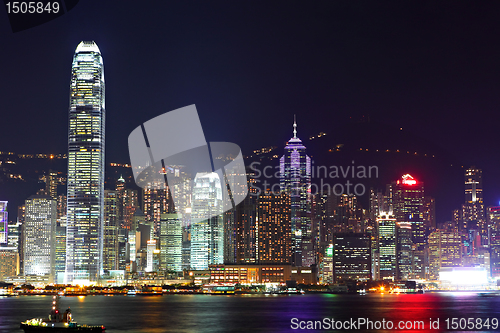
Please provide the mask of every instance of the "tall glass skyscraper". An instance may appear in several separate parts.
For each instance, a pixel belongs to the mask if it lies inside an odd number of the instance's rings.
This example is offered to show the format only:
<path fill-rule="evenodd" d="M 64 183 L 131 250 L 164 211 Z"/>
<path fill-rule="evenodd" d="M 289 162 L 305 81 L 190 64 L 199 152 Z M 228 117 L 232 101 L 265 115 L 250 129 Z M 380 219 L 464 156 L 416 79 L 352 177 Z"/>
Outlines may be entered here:
<path fill-rule="evenodd" d="M 105 103 L 105 88 L 102 56 L 98 47 L 93 41 L 82 41 L 76 49 L 72 65 L 70 90 L 68 174 L 67 185 L 67 235 L 66 282 L 71 283 L 85 283 L 97 281 L 103 269 L 103 217 L 104 193 Z"/>
<path fill-rule="evenodd" d="M 284 155 L 280 158 L 280 184 L 281 190 L 290 195 L 291 205 L 291 222 L 292 244 L 292 264 L 296 266 L 311 266 L 315 261 L 314 251 L 312 239 L 311 198 L 310 199 L 311 179 L 311 159 L 306 153 L 306 148 L 297 136 L 296 124 L 294 121 L 294 136 L 286 143 Z"/>
<path fill-rule="evenodd" d="M 208 269 L 208 265 L 219 264 L 223 264 L 224 236 L 222 194 L 221 182 L 217 173 L 197 173 L 194 180 L 191 216 L 192 221 L 191 230 L 191 253 L 190 260 L 191 268 L 199 270 Z"/>

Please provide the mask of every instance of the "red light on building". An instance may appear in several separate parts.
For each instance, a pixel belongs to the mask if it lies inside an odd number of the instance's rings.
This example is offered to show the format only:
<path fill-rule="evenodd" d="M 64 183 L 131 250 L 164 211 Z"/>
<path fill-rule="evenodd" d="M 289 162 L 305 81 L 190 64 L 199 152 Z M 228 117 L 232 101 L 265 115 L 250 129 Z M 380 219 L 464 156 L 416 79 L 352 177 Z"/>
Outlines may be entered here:
<path fill-rule="evenodd" d="M 402 184 L 409 185 L 414 185 L 418 182 L 409 174 L 406 174 L 402 176 Z"/>

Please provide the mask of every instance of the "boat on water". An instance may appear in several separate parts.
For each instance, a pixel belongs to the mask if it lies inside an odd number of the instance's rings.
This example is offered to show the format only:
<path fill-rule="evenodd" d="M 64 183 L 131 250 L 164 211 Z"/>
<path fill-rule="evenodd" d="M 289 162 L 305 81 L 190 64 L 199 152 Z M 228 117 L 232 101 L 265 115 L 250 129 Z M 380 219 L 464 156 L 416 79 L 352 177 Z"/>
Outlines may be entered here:
<path fill-rule="evenodd" d="M 54 333 L 77 332 L 98 332 L 102 333 L 106 331 L 104 326 L 97 326 L 81 325 L 74 321 L 72 317 L 71 310 L 68 308 L 63 314 L 59 310 L 59 296 L 53 296 L 52 308 L 49 314 L 48 318 L 36 318 L 24 321 L 20 324 L 20 328 L 26 333 L 49 332 Z"/>

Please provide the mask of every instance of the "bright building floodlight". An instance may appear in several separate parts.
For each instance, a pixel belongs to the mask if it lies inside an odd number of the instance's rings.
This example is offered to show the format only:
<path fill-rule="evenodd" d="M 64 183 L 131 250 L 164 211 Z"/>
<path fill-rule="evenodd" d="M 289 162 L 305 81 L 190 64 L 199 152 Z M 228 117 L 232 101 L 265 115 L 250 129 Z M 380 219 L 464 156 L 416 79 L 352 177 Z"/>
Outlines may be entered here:
<path fill-rule="evenodd" d="M 482 285 L 487 284 L 487 272 L 485 268 L 466 267 L 464 268 L 457 267 L 455 268 L 442 268 L 439 273 L 440 281 L 449 283 L 453 285 L 459 285 L 478 286 Z"/>

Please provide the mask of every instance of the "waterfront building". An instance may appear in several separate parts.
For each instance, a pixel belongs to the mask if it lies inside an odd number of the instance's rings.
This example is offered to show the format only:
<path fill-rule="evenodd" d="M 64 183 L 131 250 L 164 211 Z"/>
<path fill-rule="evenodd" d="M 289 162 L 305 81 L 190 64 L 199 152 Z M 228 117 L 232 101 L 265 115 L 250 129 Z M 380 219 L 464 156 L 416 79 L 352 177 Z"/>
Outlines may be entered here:
<path fill-rule="evenodd" d="M 197 173 L 194 181 L 192 197 L 192 203 L 191 218 L 192 222 L 191 229 L 191 247 L 190 264 L 192 269 L 201 270 L 208 269 L 208 265 L 223 264 L 224 237 L 222 195 L 221 182 L 217 173 Z"/>
<path fill-rule="evenodd" d="M 24 275 L 45 275 L 49 276 L 49 280 L 53 282 L 55 275 L 55 253 L 56 219 L 57 213 L 55 200 L 48 196 L 42 195 L 35 195 L 28 198 L 25 202 L 26 211 L 25 216 L 24 239 L 24 251 L 23 269 Z"/>
<path fill-rule="evenodd" d="M 381 280 L 388 279 L 393 280 L 397 279 L 397 250 L 396 219 L 393 215 L 383 214 L 377 218 L 379 253 L 378 257 L 379 267 L 379 275 Z"/>
<path fill-rule="evenodd" d="M 161 214 L 161 221 L 160 244 L 160 269 L 169 272 L 182 272 L 182 214 Z"/>
<path fill-rule="evenodd" d="M 119 224 L 119 204 L 120 206 L 118 191 L 110 190 L 104 190 L 104 221 L 103 244 L 103 268 L 105 271 L 118 270 L 118 234 L 120 225 Z"/>
<path fill-rule="evenodd" d="M 371 236 L 367 233 L 341 233 L 339 234 L 335 234 L 333 239 L 333 261 L 334 281 L 336 282 L 348 280 L 371 280 Z"/>
<path fill-rule="evenodd" d="M 424 183 L 416 179 L 409 174 L 405 174 L 398 180 L 392 183 L 393 195 L 393 203 L 394 215 L 398 223 L 408 223 L 411 225 L 412 239 L 412 267 L 408 278 L 421 279 L 425 279 L 426 266 L 425 255 L 427 239 L 426 238 L 424 218 Z"/>
<path fill-rule="evenodd" d="M 397 280 L 408 280 L 411 275 L 413 267 L 413 253 L 412 230 L 412 226 L 410 222 L 396 222 L 396 228 L 397 236 L 396 240 L 397 246 Z"/>
<path fill-rule="evenodd" d="M 19 255 L 16 247 L 0 247 L 0 281 L 5 281 L 5 278 L 9 277 L 13 277 L 19 274 Z"/>
<path fill-rule="evenodd" d="M 99 49 L 94 41 L 83 41 L 77 46 L 73 59 L 71 74 L 70 92 L 69 125 L 67 196 L 66 282 L 75 284 L 97 282 L 103 271 L 103 235 L 104 191 L 105 123 L 105 105 L 103 60 Z"/>
<path fill-rule="evenodd" d="M 266 192 L 259 195 L 257 202 L 257 216 L 256 221 L 257 233 L 256 237 L 257 255 L 257 260 L 259 263 L 290 264 L 292 258 L 291 245 L 291 237 L 290 222 L 291 218 L 290 197 L 287 193 L 276 194 L 271 192 Z"/>
<path fill-rule="evenodd" d="M 439 273 L 443 268 L 454 267 L 459 267 L 462 265 L 461 244 L 461 239 L 458 230 L 445 231 L 443 230 L 436 230 L 429 235 L 429 270 L 428 279 L 433 280 L 439 280 Z"/>
<path fill-rule="evenodd" d="M 56 223 L 55 248 L 55 282 L 59 284 L 63 284 L 64 282 L 65 271 L 66 261 L 66 219 L 58 219 Z"/>

